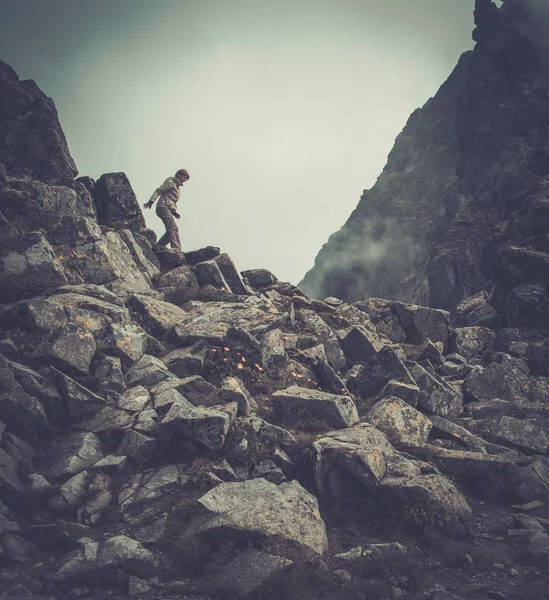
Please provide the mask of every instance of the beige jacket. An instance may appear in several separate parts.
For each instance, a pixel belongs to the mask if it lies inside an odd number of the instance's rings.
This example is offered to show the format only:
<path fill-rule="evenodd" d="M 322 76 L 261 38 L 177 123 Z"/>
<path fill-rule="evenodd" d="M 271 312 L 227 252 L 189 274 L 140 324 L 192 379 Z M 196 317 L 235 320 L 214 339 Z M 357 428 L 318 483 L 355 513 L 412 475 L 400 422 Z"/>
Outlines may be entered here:
<path fill-rule="evenodd" d="M 149 201 L 153 203 L 160 197 L 158 201 L 158 206 L 164 206 L 168 208 L 173 212 L 176 212 L 177 208 L 177 203 L 180 197 L 180 188 L 177 182 L 174 178 L 167 178 L 163 184 L 158 188 L 154 192 Z"/>

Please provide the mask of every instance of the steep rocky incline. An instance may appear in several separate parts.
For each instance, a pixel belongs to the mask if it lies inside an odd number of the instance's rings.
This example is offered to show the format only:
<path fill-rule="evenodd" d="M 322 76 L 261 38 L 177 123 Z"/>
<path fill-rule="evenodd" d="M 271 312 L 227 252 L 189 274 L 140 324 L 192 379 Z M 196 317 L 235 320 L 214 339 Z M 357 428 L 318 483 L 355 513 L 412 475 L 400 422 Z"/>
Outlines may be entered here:
<path fill-rule="evenodd" d="M 549 103 L 549 53 L 547 41 L 549 14 L 545 0 L 505 0 L 500 10 L 489 0 L 476 0 L 474 37 L 477 42 L 474 51 L 464 54 L 449 79 L 426 105 L 413 113 L 389 155 L 387 165 L 373 188 L 364 192 L 357 207 L 340 231 L 334 233 L 318 254 L 315 264 L 299 286 L 313 297 L 335 296 L 350 301 L 377 296 L 455 311 L 460 302 L 484 292 L 491 306 L 501 315 L 504 325 L 549 329 L 548 290 L 549 241 Z"/>
<path fill-rule="evenodd" d="M 483 298 L 468 303 L 464 315 L 482 315 L 485 325 L 454 327 L 447 311 L 373 297 L 351 304 L 333 298 L 317 301 L 263 269 L 239 273 L 229 256 L 212 247 L 186 252 L 159 249 L 146 225 L 128 179 L 121 172 L 78 180 L 52 104 L 31 82 L 20 82 L 9 66 L 1 64 L 2 121 L 11 133 L 0 139 L 0 597 L 33 600 L 140 596 L 144 598 L 315 600 L 403 598 L 440 600 L 544 598 L 549 584 L 549 411 L 548 346 L 513 329 L 502 329 Z M 452 102 L 455 85 L 450 83 L 439 102 Z M 26 120 L 38 113 L 31 136 Z M 22 89 L 37 96 L 33 107 Z"/>

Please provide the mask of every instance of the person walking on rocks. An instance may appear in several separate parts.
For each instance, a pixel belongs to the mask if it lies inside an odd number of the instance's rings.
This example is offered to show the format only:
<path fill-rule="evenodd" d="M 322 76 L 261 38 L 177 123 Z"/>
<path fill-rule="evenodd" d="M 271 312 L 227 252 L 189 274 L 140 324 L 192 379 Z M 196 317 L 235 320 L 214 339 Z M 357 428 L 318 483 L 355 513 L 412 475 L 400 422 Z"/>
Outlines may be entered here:
<path fill-rule="evenodd" d="M 191 177 L 186 169 L 181 169 L 176 172 L 174 177 L 167 178 L 163 184 L 158 188 L 155 191 L 148 202 L 144 204 L 145 208 L 150 209 L 158 198 L 156 213 L 163 223 L 166 229 L 166 233 L 158 240 L 158 245 L 165 247 L 169 242 L 171 247 L 181 250 L 181 245 L 178 228 L 175 219 L 179 219 L 180 216 L 177 211 L 177 205 L 180 195 L 180 187 Z"/>

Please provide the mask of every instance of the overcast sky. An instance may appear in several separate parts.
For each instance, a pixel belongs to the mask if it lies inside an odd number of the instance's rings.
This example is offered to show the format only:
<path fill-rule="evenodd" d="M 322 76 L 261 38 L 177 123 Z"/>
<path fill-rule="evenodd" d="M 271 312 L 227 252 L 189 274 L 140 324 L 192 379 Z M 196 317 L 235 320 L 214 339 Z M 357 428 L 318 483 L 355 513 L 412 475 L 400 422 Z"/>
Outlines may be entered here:
<path fill-rule="evenodd" d="M 460 54 L 472 47 L 473 0 L 0 0 L 0 57 L 16 69 L 21 78 L 34 78 L 43 90 L 55 100 L 68 143 L 81 175 L 97 178 L 105 172 L 126 171 L 141 203 L 146 202 L 156 187 L 182 166 L 192 174 L 180 201 L 180 228 L 184 251 L 212 244 L 230 254 L 240 270 L 265 266 L 285 281 L 297 283 L 313 264 L 315 256 L 330 234 L 340 228 L 356 205 L 363 190 L 371 187 L 385 164 L 386 157 L 411 112 L 432 96 L 454 67 Z M 153 210 L 145 211 L 148 224 L 160 234 L 164 231 Z"/>

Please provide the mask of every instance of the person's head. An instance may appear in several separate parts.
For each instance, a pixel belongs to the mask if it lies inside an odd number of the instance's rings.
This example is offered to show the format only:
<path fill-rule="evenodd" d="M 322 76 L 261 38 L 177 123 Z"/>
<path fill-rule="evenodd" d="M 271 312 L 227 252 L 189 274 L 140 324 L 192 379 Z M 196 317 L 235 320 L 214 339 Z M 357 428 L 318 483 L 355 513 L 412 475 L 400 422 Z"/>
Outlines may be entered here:
<path fill-rule="evenodd" d="M 182 184 L 187 181 L 190 177 L 189 172 L 185 169 L 180 169 L 175 173 L 175 178 Z"/>

